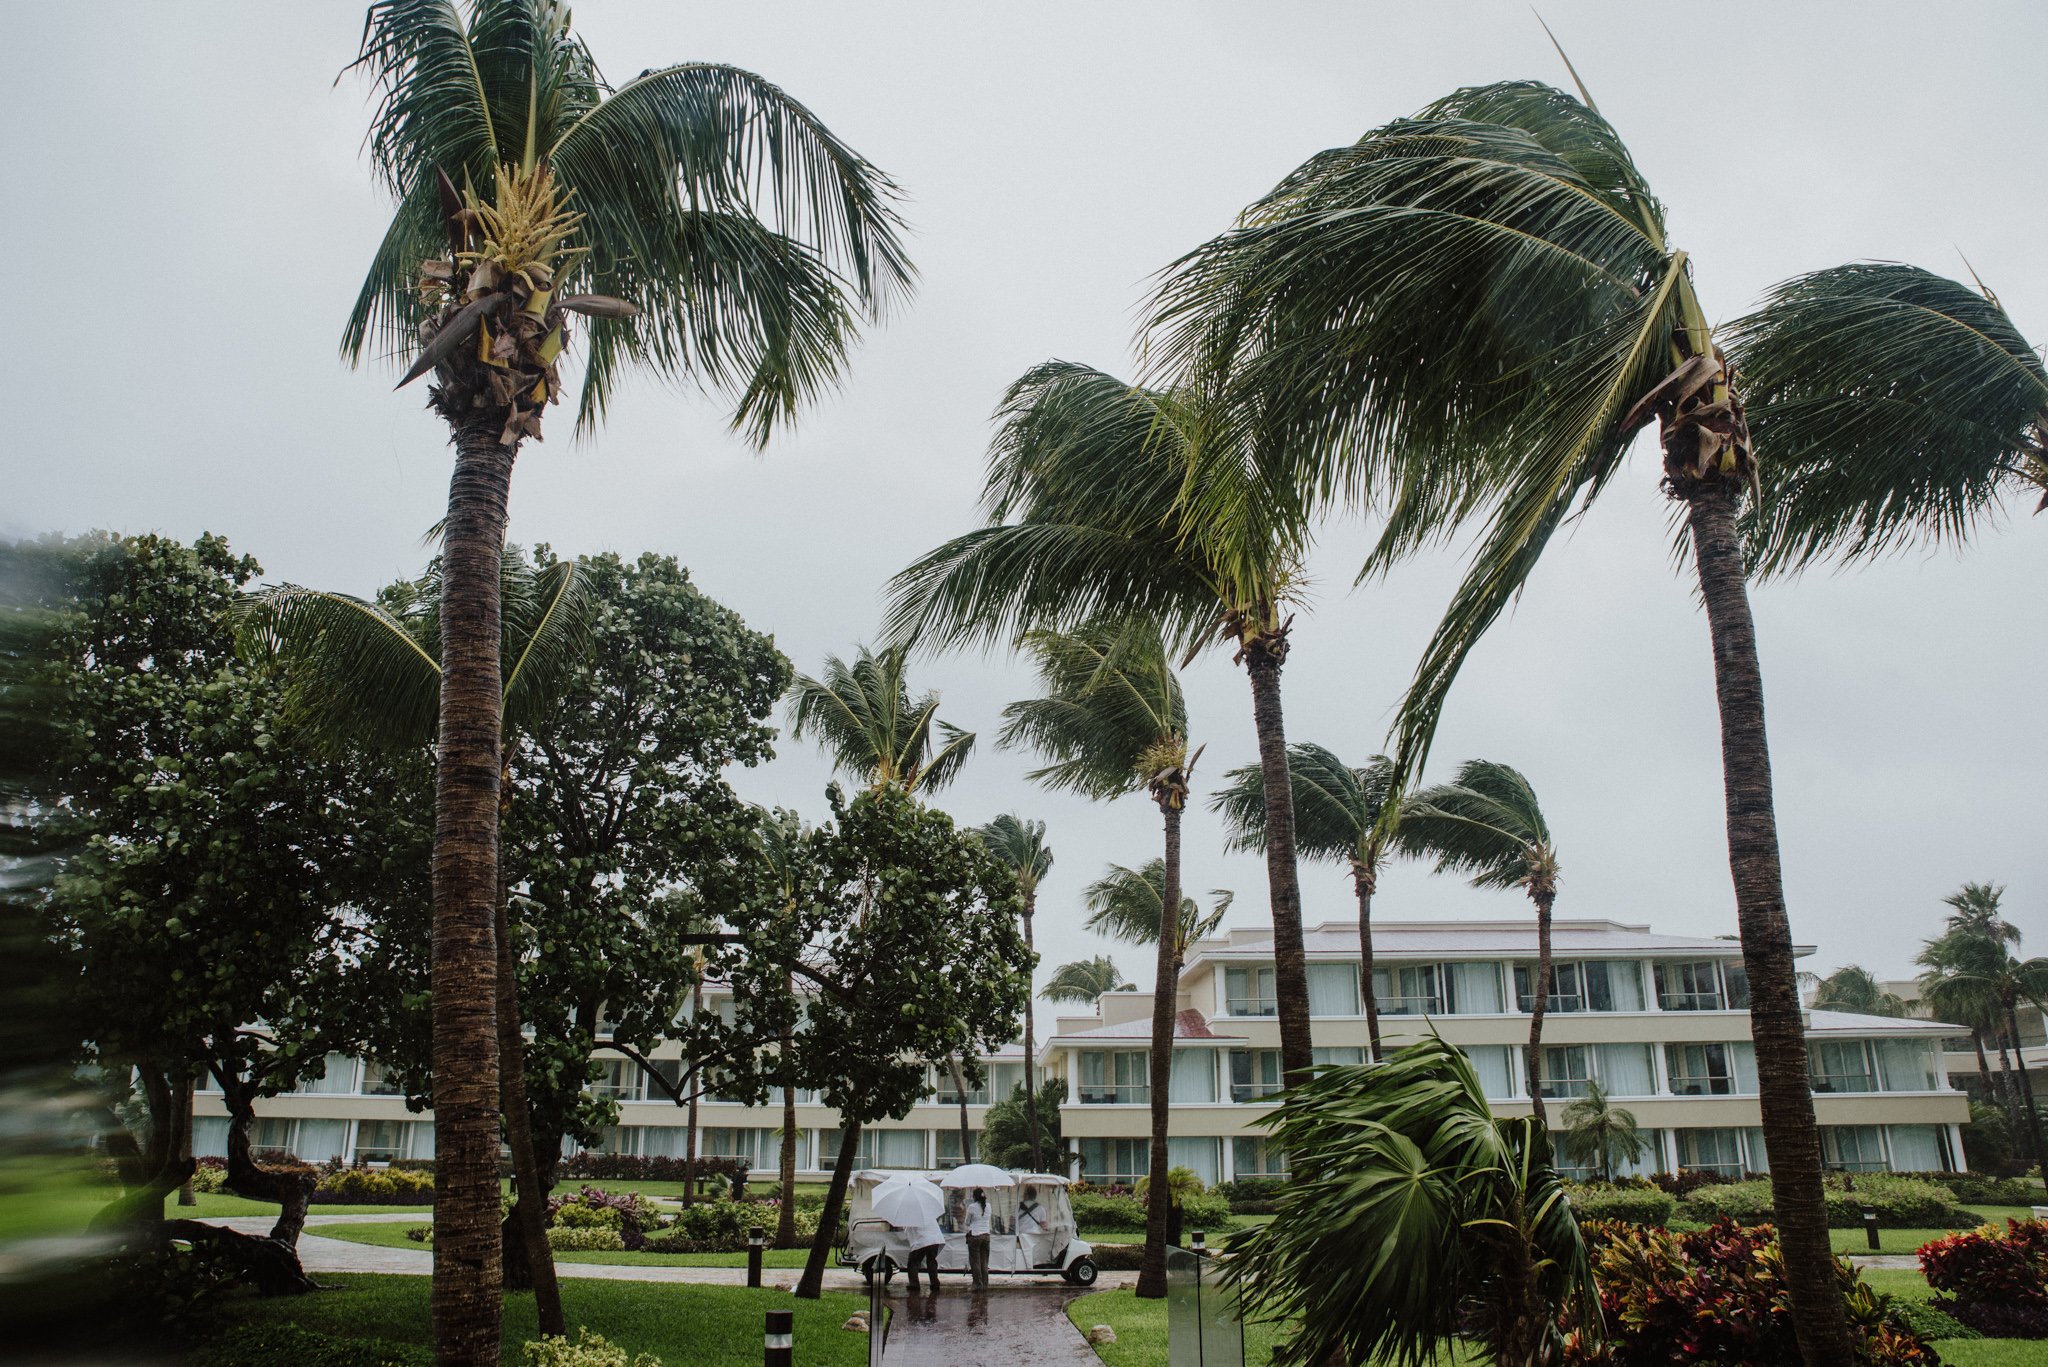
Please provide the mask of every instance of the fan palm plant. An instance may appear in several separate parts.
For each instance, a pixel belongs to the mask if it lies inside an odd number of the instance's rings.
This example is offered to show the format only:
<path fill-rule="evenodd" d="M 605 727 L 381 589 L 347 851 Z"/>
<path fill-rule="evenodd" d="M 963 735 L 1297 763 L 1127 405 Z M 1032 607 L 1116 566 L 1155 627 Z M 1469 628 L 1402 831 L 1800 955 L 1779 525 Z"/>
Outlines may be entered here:
<path fill-rule="evenodd" d="M 437 561 L 421 579 L 386 594 L 384 603 L 288 584 L 260 590 L 247 603 L 248 632 L 260 648 L 274 653 L 286 673 L 288 707 L 318 734 L 338 743 L 357 741 L 394 748 L 433 745 L 442 680 L 439 658 L 444 577 Z M 592 608 L 577 561 L 559 561 L 539 571 L 515 547 L 501 556 L 502 720 L 508 734 L 547 715 L 583 654 Z M 513 1214 L 543 1333 L 567 1333 L 558 1282 L 546 1231 L 546 1193 L 531 1130 L 518 1002 L 516 957 L 501 878 L 494 896 L 494 1003 L 499 1099 L 517 1187 Z"/>
<path fill-rule="evenodd" d="M 1563 1108 L 1561 1118 L 1565 1126 L 1557 1144 L 1562 1155 L 1576 1165 L 1594 1167 L 1602 1181 L 1612 1181 L 1617 1159 L 1628 1164 L 1640 1159 L 1651 1143 L 1641 1132 L 1633 1112 L 1610 1105 L 1607 1094 L 1597 1081 L 1588 1081 L 1584 1093 Z"/>
<path fill-rule="evenodd" d="M 1157 624 L 1124 619 L 1093 621 L 1072 632 L 1031 631 L 1022 640 L 1037 665 L 1042 695 L 1009 705 L 1000 745 L 1035 749 L 1051 762 L 1030 775 L 1037 782 L 1102 801 L 1145 790 L 1160 810 L 1164 834 L 1159 907 L 1180 907 L 1181 824 L 1199 751 L 1189 752 L 1185 699 Z M 1147 1241 L 1136 1294 L 1153 1299 L 1165 1295 L 1167 1128 L 1178 936 L 1158 934 L 1156 956 L 1150 1068 L 1151 1140 L 1148 1172 L 1155 1178 L 1153 1199 L 1147 1203 Z"/>
<path fill-rule="evenodd" d="M 1070 962 L 1056 967 L 1039 995 L 1046 1001 L 1092 1005 L 1105 993 L 1130 989 L 1132 985 L 1127 982 L 1110 957 L 1096 956 L 1090 959 Z"/>
<path fill-rule="evenodd" d="M 1904 264 L 1859 263 L 1799 276 L 1776 287 L 1757 312 L 1731 325 L 1730 356 L 1743 377 L 1752 430 L 1771 459 L 1760 467 L 1763 495 L 1748 518 L 1752 562 L 1762 574 L 1794 572 L 1820 560 L 1851 562 L 1917 544 L 1962 544 L 2015 493 L 2048 508 L 2048 369 L 1992 293 Z"/>
<path fill-rule="evenodd" d="M 1039 884 L 1053 866 L 1053 853 L 1046 841 L 1046 823 L 1004 813 L 977 830 L 982 842 L 1015 874 L 1023 901 L 1022 926 L 1025 948 L 1030 959 L 1027 972 L 1037 970 L 1032 927 Z M 1041 1170 L 1040 1132 L 1035 1067 L 1035 1026 L 1032 996 L 1027 994 L 1024 1011 L 1023 1058 L 1025 1104 L 1032 1170 Z"/>
<path fill-rule="evenodd" d="M 1194 505 L 1184 497 L 1196 470 L 1228 471 L 1229 464 L 1200 454 L 1219 424 L 1185 393 L 1136 387 L 1091 367 L 1055 360 L 1033 368 L 1012 385 L 1000 407 L 982 505 L 990 525 L 951 540 L 912 563 L 892 583 L 891 638 L 946 645 L 1007 646 L 1021 629 L 1071 629 L 1102 613 L 1141 613 L 1159 622 L 1183 663 L 1212 642 L 1230 644 L 1250 683 L 1259 758 L 1268 780 L 1264 843 L 1275 943 L 1275 994 L 1283 1063 L 1291 1077 L 1305 1077 L 1312 1055 L 1292 802 L 1280 685 L 1307 546 L 1305 525 L 1290 501 L 1271 496 L 1230 504 L 1230 515 L 1191 520 L 1190 510 L 1221 508 L 1221 500 Z"/>
<path fill-rule="evenodd" d="M 1294 1326 L 1286 1351 L 1289 1363 L 1380 1362 L 1412 1367 L 1435 1361 L 1461 1334 L 1478 1339 L 1487 1360 L 1516 1367 L 1557 1361 L 1560 1316 L 1570 1309 L 1582 1323 L 1598 1323 L 1599 1310 L 1586 1251 L 1540 1126 L 1532 1117 L 1494 1118 L 1468 1061 L 1458 1049 L 1433 1036 L 1399 1049 L 1380 1064 L 1329 1068 L 1286 1093 L 1266 1120 L 1295 1170 L 1272 1222 L 1233 1240 L 1229 1270 L 1249 1315 Z"/>
<path fill-rule="evenodd" d="M 1870 971 L 1858 965 L 1849 964 L 1820 980 L 1816 988 L 1812 1004 L 1815 1009 L 1890 1017 L 1905 1017 L 1909 1007 L 1903 998 L 1886 990 Z"/>
<path fill-rule="evenodd" d="M 1362 996 L 1373 1060 L 1382 1056 L 1374 970 L 1375 961 L 1371 922 L 1372 900 L 1398 824 L 1399 804 L 1393 802 L 1394 770 L 1389 758 L 1375 754 L 1362 769 L 1347 766 L 1329 749 L 1309 742 L 1288 746 L 1287 767 L 1291 785 L 1296 849 L 1302 858 L 1344 863 L 1350 872 L 1359 909 Z M 1265 772 L 1263 764 L 1235 768 L 1226 774 L 1227 785 L 1214 796 L 1211 806 L 1225 817 L 1229 850 L 1264 849 L 1266 825 Z"/>
<path fill-rule="evenodd" d="M 365 145 L 376 177 L 398 203 L 343 332 L 342 352 L 353 362 L 374 349 L 412 362 L 406 380 L 433 372 L 432 406 L 448 423 L 456 447 L 447 514 L 434 873 L 433 993 L 437 1150 L 433 1301 L 437 1352 L 444 1363 L 495 1363 L 499 1341 L 492 913 L 501 743 L 498 574 L 514 456 L 559 396 L 572 316 L 589 320 L 577 422 L 594 429 L 619 381 L 633 369 L 735 393 L 734 423 L 758 444 L 840 374 L 859 325 L 909 284 L 892 184 L 786 93 L 751 73 L 711 63 L 652 68 L 616 88 L 606 83 L 559 0 L 380 0 L 369 8 L 358 64 L 379 92 Z"/>
<path fill-rule="evenodd" d="M 875 654 L 863 645 L 850 666 L 836 656 L 828 657 L 819 677 L 797 676 L 790 691 L 793 738 L 814 737 L 834 761 L 835 768 L 879 788 L 890 784 L 912 793 L 939 789 L 955 778 L 974 746 L 975 735 L 936 719 L 939 695 L 930 691 L 913 700 L 906 679 L 907 647 L 893 646 Z"/>
<path fill-rule="evenodd" d="M 1560 868 L 1556 848 L 1533 788 L 1514 768 L 1491 761 L 1471 760 L 1459 767 L 1453 782 L 1418 791 L 1404 806 L 1397 838 L 1402 852 L 1436 861 L 1435 872 L 1467 874 L 1474 888 L 1521 888 L 1535 905 L 1537 957 L 1529 1007 L 1531 1028 L 1525 1059 L 1527 1088 L 1538 1123 L 1546 1121 L 1541 1082 L 1542 1029 L 1553 985 L 1552 914 Z"/>
<path fill-rule="evenodd" d="M 1383 492 L 1387 518 L 1367 574 L 1474 521 L 1482 525 L 1469 566 L 1396 714 L 1394 756 L 1402 788 L 1421 772 L 1449 690 L 1475 646 L 1521 590 L 1559 526 L 1610 488 L 1639 430 L 1657 423 L 1662 487 L 1682 514 L 1713 644 L 1729 854 L 1759 1058 L 1762 1123 L 1800 1348 L 1810 1367 L 1843 1367 L 1853 1352 L 1830 1248 L 1790 926 L 1784 900 L 1755 637 L 1737 517 L 1760 472 L 1739 385 L 1714 337 L 1685 252 L 1669 239 L 1664 210 L 1618 135 L 1591 103 L 1535 82 L 1470 87 L 1303 163 L 1225 233 L 1182 259 L 1162 281 L 1147 328 L 1153 365 L 1240 401 L 1211 401 L 1246 430 L 1209 448 L 1241 463 L 1239 476 L 1191 480 L 1192 498 L 1305 497 L 1351 504 Z"/>

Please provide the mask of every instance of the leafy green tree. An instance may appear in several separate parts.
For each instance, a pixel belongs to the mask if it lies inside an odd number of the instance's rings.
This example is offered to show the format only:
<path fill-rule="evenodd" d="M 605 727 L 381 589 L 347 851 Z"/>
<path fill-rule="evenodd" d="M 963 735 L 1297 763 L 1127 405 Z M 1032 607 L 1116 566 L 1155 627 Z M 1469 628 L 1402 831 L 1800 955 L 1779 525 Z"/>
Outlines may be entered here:
<path fill-rule="evenodd" d="M 1040 995 L 1047 1001 L 1093 1005 L 1103 993 L 1130 989 L 1132 985 L 1125 982 L 1122 974 L 1108 956 L 1096 956 L 1090 959 L 1070 962 L 1056 967 Z"/>
<path fill-rule="evenodd" d="M 1730 862 L 1758 1047 L 1762 1122 L 1799 1343 L 1809 1367 L 1845 1367 L 1854 1356 L 1826 1227 L 1821 1156 L 1780 866 L 1755 638 L 1738 520 L 1748 491 L 1769 469 L 1751 440 L 1740 377 L 1725 362 L 1694 286 L 1689 254 L 1670 241 L 1664 211 L 1621 139 L 1590 103 L 1534 82 L 1470 87 L 1303 163 L 1223 234 L 1190 253 L 1165 276 L 1148 327 L 1154 362 L 1209 392 L 1245 435 L 1217 444 L 1251 469 L 1212 484 L 1191 480 L 1192 499 L 1213 488 L 1224 506 L 1307 493 L 1352 506 L 1380 494 L 1386 517 L 1369 572 L 1475 521 L 1481 525 L 1470 565 L 1397 713 L 1394 756 L 1403 789 L 1420 774 L 1447 694 L 1472 650 L 1524 586 L 1558 527 L 1609 489 L 1639 429 L 1656 420 L 1664 489 L 1681 508 L 1713 645 Z"/>
<path fill-rule="evenodd" d="M 877 654 L 861 646 L 852 665 L 830 656 L 820 676 L 798 676 L 791 690 L 791 737 L 816 739 L 833 760 L 837 770 L 875 786 L 893 784 L 908 792 L 931 792 L 950 783 L 972 751 L 976 736 L 937 719 L 939 694 L 930 691 L 913 700 L 906 679 L 907 647 L 890 647 Z"/>
<path fill-rule="evenodd" d="M 1071 633 L 1033 630 L 1022 639 L 1038 665 L 1042 695 L 1009 705 L 1000 745 L 1032 747 L 1051 761 L 1030 775 L 1036 781 L 1103 801 L 1143 788 L 1160 809 L 1165 834 L 1157 907 L 1181 906 L 1180 859 L 1181 824 L 1199 751 L 1189 752 L 1185 700 L 1156 624 L 1103 619 Z M 1168 1104 L 1179 938 L 1155 932 L 1156 954 L 1150 1071 L 1151 1118 L 1150 1171 L 1161 1179 L 1148 1206 L 1146 1250 L 1136 1290 L 1140 1297 L 1155 1298 L 1165 1295 L 1165 1244 L 1169 1218 L 1165 1197 Z"/>
<path fill-rule="evenodd" d="M 882 785 L 847 801 L 831 789 L 834 820 L 811 836 L 800 904 L 810 921 L 802 952 L 791 966 L 810 992 L 808 1010 L 796 1033 L 796 1053 L 822 1101 L 840 1114 L 842 1131 L 821 1223 L 796 1294 L 816 1299 L 864 1125 L 905 1115 L 926 1095 L 926 1059 L 982 1055 L 1008 1042 L 1030 983 L 1023 957 L 1015 877 L 973 836 L 894 785 Z"/>
<path fill-rule="evenodd" d="M 801 917 L 797 901 L 802 877 L 804 843 L 810 830 L 798 814 L 785 808 L 760 812 L 754 836 L 760 862 L 782 916 L 793 921 Z M 794 1247 L 796 1240 L 795 1211 L 798 1136 L 796 1086 L 793 1072 L 784 1076 L 780 1090 L 783 1115 L 778 1156 L 778 1223 L 775 1237 L 776 1247 Z M 794 1061 L 794 1018 L 778 1039 L 777 1051 L 781 1060 Z M 793 999 L 797 989 L 793 972 L 785 975 L 786 989 Z"/>
<path fill-rule="evenodd" d="M 1812 1004 L 1815 1009 L 1890 1017 L 1903 1017 L 1909 1014 L 1907 1004 L 1903 998 L 1886 990 L 1870 971 L 1857 964 L 1843 966 L 1821 980 L 1816 988 Z"/>
<path fill-rule="evenodd" d="M 1650 1140 L 1641 1133 L 1634 1113 L 1611 1105 L 1604 1088 L 1596 1081 L 1588 1081 L 1584 1094 L 1564 1106 L 1561 1117 L 1565 1127 L 1557 1141 L 1558 1151 L 1575 1165 L 1595 1167 L 1602 1181 L 1612 1181 L 1617 1160 L 1627 1164 L 1637 1161 L 1649 1147 Z"/>
<path fill-rule="evenodd" d="M 1033 928 L 1039 882 L 1052 870 L 1053 853 L 1046 841 L 1046 824 L 1007 812 L 979 828 L 979 835 L 992 852 L 1015 873 L 1023 902 L 1022 929 L 1027 959 L 1026 972 L 1035 974 L 1037 964 Z M 1030 1170 L 1039 1171 L 1045 1151 L 1038 1144 L 1040 1120 L 1035 1073 L 1035 1025 L 1032 995 L 1027 993 L 1024 1009 L 1023 1062 L 1023 1098 L 1032 1140 L 1029 1151 Z"/>
<path fill-rule="evenodd" d="M 594 428 L 619 382 L 633 369 L 736 394 L 734 421 L 757 444 L 842 373 L 859 324 L 909 283 L 891 183 L 781 90 L 747 71 L 703 62 L 652 68 L 614 89 L 571 29 L 566 5 L 539 0 L 378 0 L 369 10 L 358 64 L 379 92 L 366 144 L 376 178 L 398 204 L 343 333 L 343 353 L 353 361 L 370 349 L 414 359 L 407 379 L 433 371 L 432 406 L 448 423 L 457 449 L 447 517 L 434 906 L 438 1195 L 435 1213 L 435 1344 L 443 1363 L 495 1364 L 499 1339 L 493 918 L 501 738 L 498 575 L 513 459 L 558 395 L 571 315 L 590 319 L 578 426 Z"/>
<path fill-rule="evenodd" d="M 1272 1222 L 1234 1240 L 1229 1270 L 1249 1315 L 1290 1325 L 1289 1362 L 1388 1362 L 1420 1367 L 1463 1337 L 1475 1339 L 1490 1361 L 1524 1367 L 1556 1360 L 1560 1316 L 1568 1308 L 1597 1323 L 1598 1305 L 1585 1247 L 1535 1118 L 1495 1118 L 1467 1059 L 1457 1048 L 1432 1037 L 1393 1051 L 1382 1063 L 1321 1070 L 1309 1083 L 1289 1090 L 1267 1122 L 1295 1168 Z"/>
<path fill-rule="evenodd" d="M 1554 975 L 1551 924 L 1559 870 L 1556 848 L 1532 786 L 1517 770 L 1492 761 L 1472 760 L 1459 767 L 1453 782 L 1418 791 L 1403 809 L 1398 839 L 1404 853 L 1436 860 L 1436 872 L 1468 874 L 1474 888 L 1522 888 L 1536 909 L 1537 959 L 1531 992 L 1529 1042 L 1526 1053 L 1526 1083 L 1538 1125 L 1546 1123 L 1541 1083 L 1542 1029 Z"/>
<path fill-rule="evenodd" d="M 1011 1096 L 997 1100 L 985 1111 L 979 1149 L 982 1161 L 1007 1169 L 1065 1174 L 1067 1165 L 1062 1142 L 1060 1110 L 1067 1098 L 1065 1080 L 1053 1078 L 1040 1085 L 1036 1099 L 1036 1122 L 1022 1084 L 1014 1088 Z M 1048 1154 L 1061 1156 L 1058 1165 L 1048 1166 L 1042 1161 Z"/>
<path fill-rule="evenodd" d="M 1232 644 L 1249 680 L 1261 767 L 1271 783 L 1264 844 L 1275 940 L 1275 991 L 1284 1065 L 1290 1077 L 1304 1077 L 1312 1058 L 1293 816 L 1280 686 L 1308 541 L 1305 523 L 1292 499 L 1237 500 L 1222 517 L 1214 497 L 1195 505 L 1184 497 L 1196 469 L 1209 481 L 1228 479 L 1234 465 L 1205 450 L 1215 431 L 1227 432 L 1191 393 L 1141 388 L 1089 367 L 1054 360 L 1035 367 L 1011 386 L 1001 406 L 983 504 L 991 525 L 945 543 L 896 576 L 890 621 L 896 639 L 1006 647 L 1025 629 L 1072 631 L 1100 615 L 1141 614 L 1159 622 L 1175 652 L 1191 655 L 1214 642 Z"/>
<path fill-rule="evenodd" d="M 1398 824 L 1399 804 L 1395 803 L 1393 763 L 1382 755 L 1373 756 L 1362 769 L 1347 766 L 1330 750 L 1310 742 L 1288 746 L 1288 772 L 1292 787 L 1296 850 L 1301 858 L 1344 863 L 1350 871 L 1359 908 L 1362 996 L 1373 1060 L 1382 1056 L 1377 1000 L 1373 981 L 1375 957 L 1371 925 L 1372 900 Z M 1231 850 L 1263 850 L 1267 810 L 1263 764 L 1235 768 L 1226 774 L 1227 785 L 1212 798 L 1212 807 L 1224 815 Z"/>
<path fill-rule="evenodd" d="M 1804 274 L 1774 288 L 1757 312 L 1730 325 L 1730 356 L 1743 381 L 1752 431 L 1771 458 L 1759 468 L 1762 491 L 1748 518 L 1751 563 L 1763 574 L 1791 573 L 1823 560 L 1851 562 L 1919 544 L 1963 544 L 2014 495 L 2048 501 L 2048 368 L 1993 294 L 1904 264 L 1864 262 Z"/>

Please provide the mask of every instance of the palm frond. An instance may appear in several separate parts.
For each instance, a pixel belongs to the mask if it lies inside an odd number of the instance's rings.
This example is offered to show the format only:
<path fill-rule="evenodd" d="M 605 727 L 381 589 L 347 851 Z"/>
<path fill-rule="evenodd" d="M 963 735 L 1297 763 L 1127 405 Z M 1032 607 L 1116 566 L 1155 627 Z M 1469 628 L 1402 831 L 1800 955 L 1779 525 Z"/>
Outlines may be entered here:
<path fill-rule="evenodd" d="M 1040 996 L 1047 1001 L 1092 1005 L 1104 992 L 1124 990 L 1130 987 L 1112 960 L 1106 956 L 1096 956 L 1092 959 L 1065 963 L 1055 969 Z"/>
<path fill-rule="evenodd" d="M 1053 866 L 1054 854 L 1047 842 L 1046 822 L 1025 818 L 1013 813 L 1005 813 L 976 829 L 975 834 L 1000 861 L 1015 872 L 1021 889 L 1029 897 Z"/>
<path fill-rule="evenodd" d="M 912 700 L 906 681 L 907 648 L 899 646 L 875 652 L 862 645 L 850 665 L 836 656 L 828 657 L 818 677 L 798 675 L 788 693 L 794 739 L 816 739 L 832 759 L 836 769 L 877 786 L 887 783 L 926 789 L 941 787 L 955 776 L 974 746 L 974 735 L 935 719 L 940 700 L 935 692 Z M 934 732 L 945 739 L 935 749 Z"/>
<path fill-rule="evenodd" d="M 352 596 L 285 584 L 260 590 L 245 601 L 244 629 L 256 647 L 275 656 L 287 677 L 288 706 L 301 721 L 334 744 L 364 740 L 393 747 L 430 744 L 437 729 L 441 672 L 436 654 L 418 640 L 408 625 L 375 604 Z"/>
<path fill-rule="evenodd" d="M 1998 509 L 2001 495 L 2023 489 L 2037 498 L 2048 491 L 2048 370 L 1995 298 L 1912 266 L 1863 262 L 1803 275 L 1776 286 L 1757 310 L 1730 326 L 1731 356 L 1742 377 L 1764 494 L 1748 522 L 1752 560 L 1762 574 L 1795 572 L 1819 560 L 1853 561 L 1921 543 L 1959 544 Z"/>
<path fill-rule="evenodd" d="M 529 571 L 519 591 L 500 594 L 505 640 L 504 716 L 507 727 L 528 727 L 551 709 L 586 656 L 596 608 L 579 560 L 558 561 L 536 573 Z"/>
<path fill-rule="evenodd" d="M 1395 843 L 1405 854 L 1435 859 L 1437 873 L 1467 873 L 1474 887 L 1516 887 L 1529 878 L 1532 851 L 1550 851 L 1550 832 L 1531 785 L 1518 771 L 1493 761 L 1471 760 L 1460 766 L 1453 781 L 1414 793 L 1404 806 Z"/>
<path fill-rule="evenodd" d="M 1375 754 L 1362 769 L 1347 766 L 1328 747 L 1299 741 L 1288 746 L 1289 775 L 1293 794 L 1297 850 L 1303 858 L 1346 863 L 1364 858 L 1391 791 L 1391 760 Z M 1224 817 L 1228 850 L 1264 852 L 1265 790 L 1261 766 L 1252 764 L 1227 772 L 1225 787 L 1212 797 L 1211 807 Z"/>
<path fill-rule="evenodd" d="M 1029 633 L 1022 642 L 1037 663 L 1043 695 L 1009 705 L 998 743 L 1002 748 L 1032 747 L 1053 761 L 1030 775 L 1035 781 L 1102 800 L 1141 788 L 1148 777 L 1140 763 L 1161 744 L 1185 746 L 1187 718 L 1184 698 L 1156 625 L 1130 621 L 1096 621 L 1072 633 L 1041 631 Z"/>

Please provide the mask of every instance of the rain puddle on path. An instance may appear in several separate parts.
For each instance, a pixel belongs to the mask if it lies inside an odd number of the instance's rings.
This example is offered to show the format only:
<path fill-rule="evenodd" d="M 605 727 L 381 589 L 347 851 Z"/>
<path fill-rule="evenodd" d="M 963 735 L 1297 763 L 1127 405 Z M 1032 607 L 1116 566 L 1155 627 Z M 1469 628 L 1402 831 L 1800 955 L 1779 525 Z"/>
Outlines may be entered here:
<path fill-rule="evenodd" d="M 1099 1367 L 1100 1360 L 1066 1316 L 1065 1307 L 1079 1292 L 1062 1289 L 1007 1288 L 980 1293 L 948 1287 L 936 1296 L 923 1295 L 906 1299 L 893 1291 L 888 1301 L 892 1314 L 883 1361 L 886 1367 Z"/>

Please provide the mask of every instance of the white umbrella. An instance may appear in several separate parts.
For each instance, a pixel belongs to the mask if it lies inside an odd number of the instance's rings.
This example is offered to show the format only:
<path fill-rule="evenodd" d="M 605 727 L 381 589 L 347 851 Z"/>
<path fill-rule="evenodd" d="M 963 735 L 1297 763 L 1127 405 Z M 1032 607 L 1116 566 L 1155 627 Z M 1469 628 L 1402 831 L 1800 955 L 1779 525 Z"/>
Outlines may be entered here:
<path fill-rule="evenodd" d="M 989 1188 L 1007 1188 L 1015 1185 L 1015 1181 L 1008 1173 L 992 1165 L 981 1163 L 970 1163 L 956 1167 L 941 1179 L 940 1186 L 950 1189 Z"/>
<path fill-rule="evenodd" d="M 875 1217 L 902 1228 L 917 1228 L 935 1219 L 943 1212 L 944 1198 L 940 1191 L 928 1181 L 920 1179 L 900 1179 L 890 1181 L 877 1189 L 871 1201 L 871 1208 Z"/>

